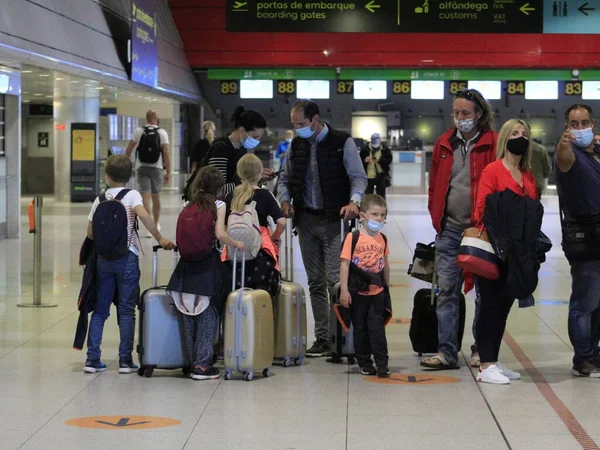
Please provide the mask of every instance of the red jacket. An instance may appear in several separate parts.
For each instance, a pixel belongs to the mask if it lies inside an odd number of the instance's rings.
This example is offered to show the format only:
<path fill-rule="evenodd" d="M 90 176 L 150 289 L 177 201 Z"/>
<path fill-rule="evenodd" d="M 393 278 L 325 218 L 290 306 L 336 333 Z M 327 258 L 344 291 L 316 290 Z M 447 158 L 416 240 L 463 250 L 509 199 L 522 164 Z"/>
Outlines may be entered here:
<path fill-rule="evenodd" d="M 450 140 L 457 130 L 453 127 L 449 130 L 436 141 L 433 151 L 429 177 L 429 190 L 428 209 L 436 232 L 440 234 L 442 227 L 442 221 L 444 217 L 453 164 L 453 150 Z M 470 155 L 471 193 L 471 225 L 475 224 L 474 217 L 475 213 L 478 187 L 483 169 L 490 163 L 496 160 L 497 133 L 491 130 L 486 130 L 472 148 Z"/>

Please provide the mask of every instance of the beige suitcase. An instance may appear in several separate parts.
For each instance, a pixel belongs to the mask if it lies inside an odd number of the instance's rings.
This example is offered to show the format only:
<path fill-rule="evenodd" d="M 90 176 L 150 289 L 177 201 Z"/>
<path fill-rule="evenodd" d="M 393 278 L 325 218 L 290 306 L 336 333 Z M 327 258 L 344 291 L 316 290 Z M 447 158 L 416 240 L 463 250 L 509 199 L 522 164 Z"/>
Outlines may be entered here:
<path fill-rule="evenodd" d="M 233 276 L 232 291 L 226 301 L 225 312 L 224 362 L 225 370 L 225 380 L 231 380 L 234 371 L 243 373 L 244 380 L 251 381 L 254 377 L 255 372 L 261 372 L 267 378 L 270 374 L 270 367 L 273 361 L 274 340 L 272 299 L 268 291 L 247 289 L 243 287 L 245 278 L 245 254 L 242 259 L 242 288 L 235 291 L 236 279 L 237 259 L 234 252 L 233 265 Z"/>
<path fill-rule="evenodd" d="M 307 327 L 306 300 L 305 291 L 302 285 L 293 282 L 293 247 L 291 222 L 289 219 L 286 232 L 284 249 L 285 268 L 285 275 L 282 279 L 280 292 L 273 302 L 273 310 L 275 321 L 275 360 L 285 367 L 291 367 L 292 361 L 296 365 L 302 365 L 305 357 L 307 342 Z"/>

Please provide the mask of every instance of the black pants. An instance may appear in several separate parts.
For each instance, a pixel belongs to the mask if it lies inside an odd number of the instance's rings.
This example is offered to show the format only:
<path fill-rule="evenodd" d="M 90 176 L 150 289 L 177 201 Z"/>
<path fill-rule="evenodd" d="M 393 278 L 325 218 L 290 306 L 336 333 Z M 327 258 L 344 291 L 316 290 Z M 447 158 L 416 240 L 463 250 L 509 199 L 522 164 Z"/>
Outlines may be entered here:
<path fill-rule="evenodd" d="M 515 299 L 506 291 L 506 280 L 504 276 L 497 280 L 489 280 L 478 276 L 478 283 L 481 300 L 480 310 L 476 326 L 476 338 L 481 362 L 486 363 L 497 362 L 501 344 L 506 325 L 507 318 Z"/>
<path fill-rule="evenodd" d="M 371 194 L 375 191 L 377 195 L 379 195 L 385 199 L 386 197 L 386 190 L 385 181 L 383 177 L 379 176 L 379 177 L 372 179 L 368 179 L 368 185 L 366 189 L 366 194 Z"/>
<path fill-rule="evenodd" d="M 352 322 L 354 329 L 354 341 L 356 358 L 360 367 L 363 367 L 372 365 L 371 355 L 373 355 L 377 367 L 388 367 L 388 348 L 383 319 L 384 309 L 384 292 L 377 295 L 370 296 L 354 295 L 352 299 L 351 312 Z"/>

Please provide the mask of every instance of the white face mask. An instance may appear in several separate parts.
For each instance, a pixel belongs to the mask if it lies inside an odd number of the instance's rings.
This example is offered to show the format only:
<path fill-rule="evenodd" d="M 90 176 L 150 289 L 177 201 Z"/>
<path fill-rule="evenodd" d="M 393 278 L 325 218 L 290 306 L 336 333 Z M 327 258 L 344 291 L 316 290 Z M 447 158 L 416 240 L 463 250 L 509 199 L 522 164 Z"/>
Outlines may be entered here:
<path fill-rule="evenodd" d="M 589 146 L 593 140 L 594 136 L 593 127 L 579 130 L 569 130 L 576 138 L 574 142 L 577 146 L 585 148 Z"/>
<path fill-rule="evenodd" d="M 289 145 L 292 141 L 292 138 L 285 138 L 285 140 Z"/>
<path fill-rule="evenodd" d="M 457 129 L 458 129 L 462 132 L 469 132 L 474 128 L 475 124 L 475 119 L 473 118 L 460 120 L 456 118 L 454 118 L 454 122 Z"/>

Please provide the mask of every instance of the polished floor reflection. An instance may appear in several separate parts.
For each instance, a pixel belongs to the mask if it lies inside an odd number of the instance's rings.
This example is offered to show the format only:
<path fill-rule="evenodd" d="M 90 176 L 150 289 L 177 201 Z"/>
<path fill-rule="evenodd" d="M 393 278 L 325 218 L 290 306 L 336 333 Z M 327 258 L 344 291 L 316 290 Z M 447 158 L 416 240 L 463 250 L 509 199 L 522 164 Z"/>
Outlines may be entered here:
<path fill-rule="evenodd" d="M 567 333 L 567 316 L 570 285 L 569 267 L 562 254 L 556 199 L 544 199 L 546 210 L 543 229 L 555 245 L 540 273 L 536 307 L 512 310 L 501 354 L 502 363 L 522 373 L 522 379 L 507 386 L 478 385 L 463 358 L 460 371 L 423 373 L 407 339 L 414 292 L 426 285 L 405 275 L 415 242 L 430 242 L 434 235 L 422 196 L 390 197 L 390 212 L 386 229 L 391 249 L 394 315 L 397 320 L 387 328 L 393 378 L 385 383 L 370 382 L 358 373 L 356 366 L 332 365 L 321 359 L 307 360 L 303 367 L 273 367 L 273 377 L 250 382 L 217 380 L 197 382 L 184 378 L 179 372 L 157 371 L 152 379 L 117 374 L 118 331 L 114 312 L 107 322 L 102 356 L 110 369 L 95 376 L 81 373 L 86 354 L 71 349 L 78 315 L 76 303 L 82 272 L 76 260 L 85 232 L 89 204 L 60 204 L 44 199 L 42 300 L 59 304 L 51 309 L 18 309 L 18 302 L 30 302 L 33 294 L 32 237 L 28 234 L 24 200 L 23 239 L 0 241 L 0 449 L 103 449 L 127 447 L 133 449 L 375 449 L 597 449 L 600 444 L 599 380 L 573 378 L 570 374 L 572 352 Z M 161 223 L 165 235 L 174 238 L 179 201 L 175 194 L 164 197 L 164 215 Z M 151 274 L 151 239 L 144 239 L 141 288 L 149 287 Z M 166 282 L 172 263 L 168 254 L 160 255 L 160 279 Z M 467 326 L 463 348 L 468 348 L 473 310 L 472 297 L 468 297 Z M 297 248 L 296 280 L 306 282 Z M 309 331 L 314 324 L 309 316 Z"/>

